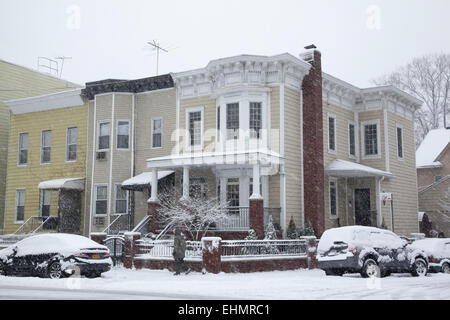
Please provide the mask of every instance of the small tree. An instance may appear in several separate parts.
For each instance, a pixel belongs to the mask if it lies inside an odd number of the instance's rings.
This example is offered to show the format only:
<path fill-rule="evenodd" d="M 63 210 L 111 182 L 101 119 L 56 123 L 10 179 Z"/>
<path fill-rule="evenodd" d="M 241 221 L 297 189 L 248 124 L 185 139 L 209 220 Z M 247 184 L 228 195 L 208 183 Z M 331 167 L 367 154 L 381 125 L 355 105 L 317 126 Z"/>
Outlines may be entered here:
<path fill-rule="evenodd" d="M 290 239 L 297 239 L 299 235 L 298 234 L 296 226 L 292 216 L 291 217 L 287 230 L 287 238 Z"/>
<path fill-rule="evenodd" d="M 313 228 L 312 224 L 309 220 L 305 222 L 304 226 L 300 227 L 297 232 L 298 232 L 298 236 L 315 236 L 314 228 Z"/>
<path fill-rule="evenodd" d="M 159 215 L 162 223 L 181 227 L 189 233 L 192 239 L 198 241 L 205 236 L 208 230 L 217 223 L 222 222 L 226 223 L 230 218 L 227 209 L 228 205 L 225 203 L 219 203 L 216 198 L 205 198 L 201 196 L 196 196 L 181 200 L 177 200 L 173 195 L 163 195 L 161 198 L 161 205 L 158 210 Z"/>

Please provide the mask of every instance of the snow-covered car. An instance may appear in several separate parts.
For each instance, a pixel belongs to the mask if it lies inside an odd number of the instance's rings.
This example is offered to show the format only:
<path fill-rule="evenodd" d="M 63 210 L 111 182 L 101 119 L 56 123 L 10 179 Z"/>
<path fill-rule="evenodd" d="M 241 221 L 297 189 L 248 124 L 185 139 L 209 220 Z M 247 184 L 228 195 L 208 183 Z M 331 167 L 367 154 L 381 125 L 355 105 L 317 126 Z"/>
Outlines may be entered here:
<path fill-rule="evenodd" d="M 112 262 L 108 248 L 82 236 L 70 234 L 56 234 L 44 234 L 28 237 L 0 251 L 0 274 L 7 275 L 42 276 L 52 278 L 59 278 L 70 275 L 75 274 L 85 275 L 87 277 L 98 277 L 102 273 L 111 270 Z"/>
<path fill-rule="evenodd" d="M 423 250 L 413 247 L 406 241 L 390 231 L 373 227 L 355 226 L 342 227 L 326 230 L 319 241 L 317 257 L 319 268 L 325 271 L 327 275 L 342 275 L 345 273 L 360 273 L 362 277 L 374 277 L 387 276 L 391 273 L 410 273 L 414 276 L 425 276 L 428 271 L 427 255 Z"/>
<path fill-rule="evenodd" d="M 429 270 L 433 272 L 442 272 L 450 275 L 450 238 L 429 238 L 425 239 L 414 241 L 411 246 L 415 248 L 423 250 L 428 256 Z"/>

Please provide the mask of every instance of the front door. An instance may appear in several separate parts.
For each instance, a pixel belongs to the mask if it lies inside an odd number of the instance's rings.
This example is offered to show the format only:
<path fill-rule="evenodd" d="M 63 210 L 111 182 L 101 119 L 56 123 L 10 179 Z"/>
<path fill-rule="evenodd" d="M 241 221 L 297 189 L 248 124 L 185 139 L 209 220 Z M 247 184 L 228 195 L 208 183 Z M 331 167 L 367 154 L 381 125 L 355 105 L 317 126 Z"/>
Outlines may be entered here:
<path fill-rule="evenodd" d="M 354 189 L 354 199 L 355 221 L 355 225 L 371 226 L 370 207 L 370 189 Z"/>

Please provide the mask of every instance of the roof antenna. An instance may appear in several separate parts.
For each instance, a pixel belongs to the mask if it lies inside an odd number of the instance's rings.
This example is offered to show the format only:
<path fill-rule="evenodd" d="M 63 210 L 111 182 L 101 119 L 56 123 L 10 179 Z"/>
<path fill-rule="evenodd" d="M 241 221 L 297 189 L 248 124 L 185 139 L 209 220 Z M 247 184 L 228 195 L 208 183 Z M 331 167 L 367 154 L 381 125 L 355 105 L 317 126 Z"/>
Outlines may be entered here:
<path fill-rule="evenodd" d="M 169 51 L 161 47 L 159 43 L 155 40 L 151 41 L 153 42 L 147 42 L 147 43 L 154 48 L 152 49 L 157 51 L 156 74 L 156 76 L 158 76 L 159 58 L 159 51 L 161 50 L 165 52 L 167 52 Z"/>
<path fill-rule="evenodd" d="M 55 57 L 56 60 L 61 60 L 61 69 L 59 74 L 59 78 L 61 78 L 63 70 L 64 65 L 64 61 L 67 59 L 72 59 L 72 57 L 61 56 L 59 57 Z"/>

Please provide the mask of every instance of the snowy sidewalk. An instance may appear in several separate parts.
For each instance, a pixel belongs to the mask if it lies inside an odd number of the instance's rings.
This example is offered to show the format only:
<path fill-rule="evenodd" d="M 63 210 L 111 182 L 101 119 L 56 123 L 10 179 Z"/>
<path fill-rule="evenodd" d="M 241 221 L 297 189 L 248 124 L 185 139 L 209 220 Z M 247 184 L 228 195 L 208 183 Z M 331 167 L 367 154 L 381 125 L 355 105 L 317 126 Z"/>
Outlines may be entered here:
<path fill-rule="evenodd" d="M 414 278 L 407 274 L 393 275 L 378 281 L 363 279 L 358 274 L 347 275 L 343 277 L 328 277 L 320 270 L 279 271 L 242 274 L 228 274 L 222 273 L 217 275 L 193 273 L 176 277 L 166 270 L 131 270 L 120 268 L 116 268 L 97 279 L 63 279 L 57 280 L 23 277 L 8 277 L 0 276 L 0 299 L 16 298 L 21 299 L 179 299 L 338 299 L 450 299 L 450 276 L 442 274 L 431 274 L 424 278 Z"/>

